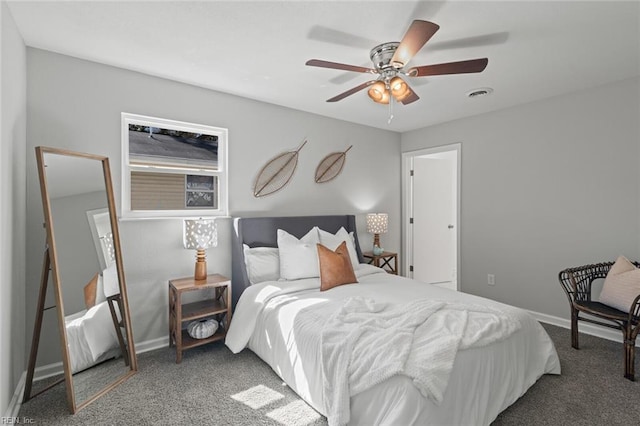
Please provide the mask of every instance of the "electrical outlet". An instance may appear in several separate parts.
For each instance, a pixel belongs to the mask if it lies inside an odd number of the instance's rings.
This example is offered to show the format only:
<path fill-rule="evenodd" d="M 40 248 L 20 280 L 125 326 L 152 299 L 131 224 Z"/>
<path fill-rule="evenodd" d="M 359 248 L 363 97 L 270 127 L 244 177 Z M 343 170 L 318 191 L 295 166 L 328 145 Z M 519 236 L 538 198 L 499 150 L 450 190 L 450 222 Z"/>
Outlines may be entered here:
<path fill-rule="evenodd" d="M 495 275 L 493 274 L 488 274 L 487 277 L 487 284 L 491 286 L 495 285 Z"/>

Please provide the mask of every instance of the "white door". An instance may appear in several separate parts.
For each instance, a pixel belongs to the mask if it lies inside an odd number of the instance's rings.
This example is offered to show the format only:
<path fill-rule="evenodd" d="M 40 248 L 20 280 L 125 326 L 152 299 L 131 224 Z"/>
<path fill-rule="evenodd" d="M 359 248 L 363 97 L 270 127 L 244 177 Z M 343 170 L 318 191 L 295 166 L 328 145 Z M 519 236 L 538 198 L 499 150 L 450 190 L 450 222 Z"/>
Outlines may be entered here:
<path fill-rule="evenodd" d="M 412 216 L 413 220 L 412 253 L 413 279 L 427 283 L 440 285 L 451 288 L 456 290 L 457 238 L 457 151 L 440 153 L 413 157 Z"/>

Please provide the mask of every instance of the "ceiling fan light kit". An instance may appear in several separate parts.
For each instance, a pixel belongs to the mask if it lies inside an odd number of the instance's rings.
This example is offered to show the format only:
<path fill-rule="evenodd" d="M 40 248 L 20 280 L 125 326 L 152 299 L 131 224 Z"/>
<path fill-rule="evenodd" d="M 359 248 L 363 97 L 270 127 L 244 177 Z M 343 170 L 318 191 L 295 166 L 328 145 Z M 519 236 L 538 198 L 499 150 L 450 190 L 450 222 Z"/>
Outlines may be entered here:
<path fill-rule="evenodd" d="M 389 93 L 384 82 L 382 81 L 377 81 L 372 85 L 368 91 L 369 97 L 375 102 L 382 104 L 389 104 Z"/>
<path fill-rule="evenodd" d="M 378 75 L 377 79 L 368 81 L 327 100 L 327 102 L 337 102 L 368 87 L 368 96 L 375 102 L 381 104 L 389 104 L 392 98 L 405 105 L 416 101 L 420 98 L 403 77 L 409 78 L 440 75 L 483 72 L 489 62 L 487 58 L 412 67 L 405 71 L 406 65 L 440 28 L 437 24 L 428 21 L 414 20 L 405 34 L 401 42 L 391 42 L 383 43 L 373 48 L 369 54 L 374 68 L 369 68 L 315 59 L 307 61 L 305 65 Z"/>
<path fill-rule="evenodd" d="M 401 102 L 407 98 L 411 92 L 411 91 L 406 83 L 403 79 L 395 75 L 388 84 L 381 80 L 376 81 L 368 90 L 368 95 L 374 102 L 382 104 L 388 104 L 390 100 L 389 92 L 394 97 L 396 101 Z"/>

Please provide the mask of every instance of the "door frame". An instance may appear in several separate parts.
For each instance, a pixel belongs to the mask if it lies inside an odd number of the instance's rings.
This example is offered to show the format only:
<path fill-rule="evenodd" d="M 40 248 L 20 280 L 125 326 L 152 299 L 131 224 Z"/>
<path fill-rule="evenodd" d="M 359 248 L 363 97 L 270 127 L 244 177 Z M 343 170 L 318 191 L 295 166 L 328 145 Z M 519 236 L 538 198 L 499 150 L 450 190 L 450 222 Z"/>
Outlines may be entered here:
<path fill-rule="evenodd" d="M 461 170 L 462 144 L 459 143 L 445 145 L 411 151 L 403 152 L 401 169 L 402 183 L 402 228 L 404 260 L 402 263 L 402 268 L 408 278 L 414 278 L 410 267 L 413 263 L 413 238 L 412 227 L 410 220 L 413 214 L 413 182 L 410 175 L 413 165 L 413 158 L 428 155 L 451 151 L 455 151 L 457 167 L 456 174 L 456 221 L 455 225 L 456 235 L 456 286 L 459 291 L 461 287 L 461 252 L 460 247 L 461 231 L 460 227 L 461 205 Z"/>

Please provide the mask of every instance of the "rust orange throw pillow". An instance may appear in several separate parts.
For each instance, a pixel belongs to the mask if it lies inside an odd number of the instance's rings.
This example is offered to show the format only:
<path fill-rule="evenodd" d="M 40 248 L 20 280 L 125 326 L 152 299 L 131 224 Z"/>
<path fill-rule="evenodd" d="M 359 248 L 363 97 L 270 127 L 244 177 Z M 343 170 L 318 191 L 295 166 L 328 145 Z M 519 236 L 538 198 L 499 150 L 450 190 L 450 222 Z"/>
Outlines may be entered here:
<path fill-rule="evenodd" d="M 357 281 L 346 244 L 345 240 L 333 251 L 321 244 L 317 244 L 319 263 L 321 285 L 320 290 L 324 291 L 340 285 L 346 284 L 357 283 Z"/>
<path fill-rule="evenodd" d="M 98 274 L 95 274 L 94 276 L 84 288 L 84 293 L 85 305 L 87 309 L 89 309 L 94 306 L 96 302 L 97 292 Z"/>

